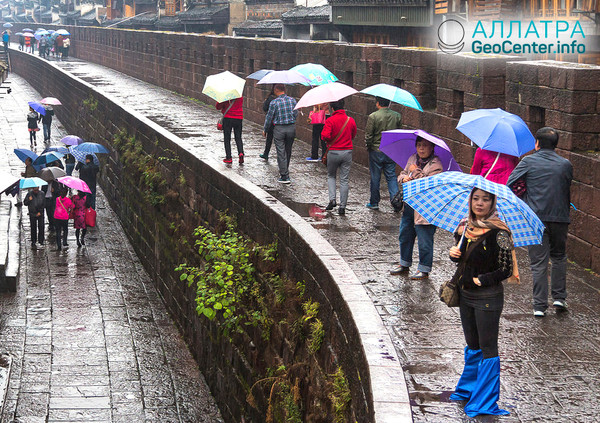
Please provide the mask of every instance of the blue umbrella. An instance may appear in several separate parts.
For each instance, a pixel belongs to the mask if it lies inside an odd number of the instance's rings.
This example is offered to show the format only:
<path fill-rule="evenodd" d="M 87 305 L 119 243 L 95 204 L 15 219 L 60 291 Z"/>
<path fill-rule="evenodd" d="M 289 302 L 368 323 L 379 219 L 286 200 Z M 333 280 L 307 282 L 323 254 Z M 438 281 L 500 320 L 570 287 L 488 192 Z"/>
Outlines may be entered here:
<path fill-rule="evenodd" d="M 51 35 L 50 34 L 49 32 L 45 30 L 40 30 L 42 31 L 37 31 L 34 35 L 35 39 L 39 41 L 43 36 Z"/>
<path fill-rule="evenodd" d="M 487 180 L 480 175 L 472 175 L 456 172 L 444 172 L 430 177 L 417 179 L 403 184 L 404 201 L 431 223 L 451 232 L 455 231 L 462 219 L 468 217 L 468 199 L 471 192 L 475 187 L 496 195 L 498 217 L 510 227 L 515 247 L 541 243 L 544 230 L 544 225 L 533 211 L 507 187 Z"/>
<path fill-rule="evenodd" d="M 38 155 L 34 152 L 28 149 L 14 149 L 13 151 L 24 164 L 27 158 L 31 158 L 32 161 L 35 161 L 38 157 Z"/>
<path fill-rule="evenodd" d="M 50 152 L 56 152 L 60 153 L 64 155 L 69 153 L 69 150 L 65 147 L 59 147 L 53 146 L 51 147 L 47 147 L 47 148 L 43 150 L 42 154 Z"/>
<path fill-rule="evenodd" d="M 479 109 L 463 113 L 456 128 L 482 149 L 506 154 L 519 157 L 535 148 L 535 139 L 526 124 L 520 117 L 505 111 L 499 108 L 494 109 Z"/>
<path fill-rule="evenodd" d="M 86 158 L 87 154 L 91 154 L 93 157 L 93 163 L 99 166 L 100 162 L 98 158 L 95 153 L 87 153 L 80 151 L 77 150 L 76 147 L 69 147 L 69 150 L 74 157 L 78 162 L 85 163 Z"/>
<path fill-rule="evenodd" d="M 259 80 L 263 78 L 266 75 L 274 71 L 272 70 L 266 69 L 262 69 L 255 72 L 254 72 L 246 77 L 248 79 L 252 79 Z"/>
<path fill-rule="evenodd" d="M 422 111 L 423 111 L 422 107 L 414 95 L 407 91 L 398 87 L 387 84 L 381 83 L 366 88 L 360 91 L 362 93 L 384 98 L 396 103 Z"/>
<path fill-rule="evenodd" d="M 301 64 L 293 67 L 290 69 L 298 72 L 309 79 L 309 83 L 303 83 L 303 85 L 308 85 L 315 86 L 322 85 L 338 81 L 338 78 L 330 71 L 321 64 L 305 63 L 307 64 Z"/>
<path fill-rule="evenodd" d="M 37 102 L 31 101 L 27 103 L 33 110 L 45 116 L 46 112 L 46 110 L 44 106 Z"/>
<path fill-rule="evenodd" d="M 36 165 L 48 165 L 48 164 L 61 159 L 64 154 L 56 152 L 49 152 L 47 153 L 41 154 L 39 157 L 34 160 L 33 164 Z"/>
<path fill-rule="evenodd" d="M 13 25 L 11 23 L 7 22 L 8 23 L 4 23 L 3 26 L 5 28 L 11 28 Z"/>
<path fill-rule="evenodd" d="M 60 35 L 67 36 L 72 35 L 65 29 L 60 29 L 55 32 Z"/>
<path fill-rule="evenodd" d="M 37 177 L 33 177 L 29 178 L 22 178 L 20 181 L 19 185 L 20 189 L 24 189 L 38 187 L 46 185 L 48 185 L 48 183 L 42 179 Z"/>
<path fill-rule="evenodd" d="M 25 28 L 23 29 L 22 30 L 23 33 L 29 32 L 32 33 L 34 32 L 33 29 L 29 28 Z"/>
<path fill-rule="evenodd" d="M 73 151 L 74 150 L 88 154 L 93 153 L 97 153 L 95 154 L 102 153 L 107 154 L 110 152 L 102 145 L 97 143 L 89 142 L 85 142 L 75 147 L 73 147 Z"/>

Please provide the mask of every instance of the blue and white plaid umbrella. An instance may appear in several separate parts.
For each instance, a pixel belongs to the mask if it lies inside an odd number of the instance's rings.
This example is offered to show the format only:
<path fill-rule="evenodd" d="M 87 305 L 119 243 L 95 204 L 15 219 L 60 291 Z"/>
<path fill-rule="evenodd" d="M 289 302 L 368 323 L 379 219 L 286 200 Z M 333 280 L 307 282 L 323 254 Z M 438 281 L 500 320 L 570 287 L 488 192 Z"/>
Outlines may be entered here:
<path fill-rule="evenodd" d="M 496 195 L 497 202 L 496 207 L 500 219 L 505 222 L 512 232 L 513 242 L 516 247 L 537 244 L 541 243 L 544 230 L 544 225 L 528 205 L 514 195 L 508 187 L 489 181 L 478 175 L 470 175 L 459 172 L 449 172 L 441 173 L 430 177 L 417 179 L 403 184 L 404 201 L 424 217 L 432 224 L 451 232 L 455 231 L 462 219 L 468 217 L 468 199 L 471 192 L 475 187 Z"/>
<path fill-rule="evenodd" d="M 93 163 L 97 165 L 101 165 L 99 160 L 95 153 L 90 153 L 85 152 L 77 150 L 75 147 L 69 147 L 69 150 L 71 154 L 75 157 L 76 161 L 83 163 L 85 163 L 86 157 L 89 153 L 93 156 Z"/>

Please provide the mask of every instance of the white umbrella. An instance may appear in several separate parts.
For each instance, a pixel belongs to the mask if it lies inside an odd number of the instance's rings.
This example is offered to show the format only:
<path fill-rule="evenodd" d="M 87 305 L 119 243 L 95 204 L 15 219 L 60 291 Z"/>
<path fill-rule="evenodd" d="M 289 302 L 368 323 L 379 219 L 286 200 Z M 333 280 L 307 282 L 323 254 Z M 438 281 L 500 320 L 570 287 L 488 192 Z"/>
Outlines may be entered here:
<path fill-rule="evenodd" d="M 207 77 L 202 93 L 220 103 L 226 101 L 242 97 L 245 84 L 245 79 L 241 78 L 234 74 L 228 71 L 225 71 L 218 74 Z"/>
<path fill-rule="evenodd" d="M 296 106 L 295 109 L 312 106 L 317 104 L 333 102 L 353 94 L 358 93 L 358 91 L 349 86 L 339 82 L 334 82 L 327 84 L 318 86 L 309 90 L 301 97 Z"/>

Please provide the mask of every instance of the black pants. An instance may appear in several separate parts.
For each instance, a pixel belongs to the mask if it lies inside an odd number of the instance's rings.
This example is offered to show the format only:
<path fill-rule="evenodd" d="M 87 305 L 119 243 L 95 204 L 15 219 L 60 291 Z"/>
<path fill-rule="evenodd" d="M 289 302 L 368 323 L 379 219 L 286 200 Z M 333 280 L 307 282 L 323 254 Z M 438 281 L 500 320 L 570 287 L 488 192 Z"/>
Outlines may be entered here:
<path fill-rule="evenodd" d="M 40 216 L 34 216 L 30 215 L 31 240 L 32 246 L 38 242 L 43 245 L 44 241 L 44 217 L 43 213 L 40 213 Z"/>
<path fill-rule="evenodd" d="M 244 153 L 243 149 L 242 136 L 242 119 L 223 118 L 223 129 L 226 158 L 231 159 L 231 133 L 232 129 L 233 129 L 238 155 Z"/>
<path fill-rule="evenodd" d="M 327 148 L 326 144 L 321 138 L 321 133 L 325 124 L 312 124 L 312 138 L 311 159 L 319 159 L 319 144 L 321 147 L 321 152 L 322 152 L 321 156 L 324 154 Z"/>
<path fill-rule="evenodd" d="M 266 133 L 266 140 L 265 149 L 263 155 L 268 156 L 272 145 L 273 139 L 273 137 L 274 125 L 271 125 Z"/>
<path fill-rule="evenodd" d="M 61 244 L 67 246 L 68 224 L 68 220 L 55 219 L 56 238 L 56 242 L 59 250 L 61 248 Z"/>
<path fill-rule="evenodd" d="M 459 308 L 461 320 L 466 342 L 469 348 L 473 350 L 482 350 L 484 359 L 498 357 L 498 345 L 499 323 L 502 310 L 482 310 L 466 305 L 461 301 Z"/>
<path fill-rule="evenodd" d="M 36 131 L 32 131 L 34 130 L 30 131 L 30 142 L 33 146 L 34 141 L 36 141 Z"/>
<path fill-rule="evenodd" d="M 47 198 L 49 197 L 45 198 L 45 208 L 47 219 L 48 217 L 49 229 L 50 231 L 54 230 L 54 214 L 56 203 L 56 199 L 53 197 Z"/>

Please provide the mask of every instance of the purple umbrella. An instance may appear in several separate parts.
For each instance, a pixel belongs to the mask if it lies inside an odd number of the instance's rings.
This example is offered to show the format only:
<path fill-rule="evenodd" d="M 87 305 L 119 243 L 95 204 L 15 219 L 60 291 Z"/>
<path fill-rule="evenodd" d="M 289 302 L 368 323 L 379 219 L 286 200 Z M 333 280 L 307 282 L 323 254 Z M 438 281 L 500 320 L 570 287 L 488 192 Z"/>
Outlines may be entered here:
<path fill-rule="evenodd" d="M 462 170 L 453 157 L 448 146 L 443 140 L 432 135 L 422 130 L 391 130 L 382 132 L 382 136 L 380 150 L 383 152 L 403 168 L 405 168 L 409 157 L 416 153 L 416 148 L 415 144 L 417 137 L 421 137 L 431 142 L 435 145 L 433 153 L 439 157 L 443 165 L 444 171 L 457 171 L 462 172 Z"/>
<path fill-rule="evenodd" d="M 79 137 L 72 135 L 68 135 L 66 136 L 60 140 L 63 143 L 67 145 L 78 145 L 84 142 L 83 141 L 80 137 Z"/>
<path fill-rule="evenodd" d="M 274 71 L 267 74 L 259 80 L 257 84 L 275 84 L 279 83 L 284 84 L 310 83 L 310 79 L 298 72 L 293 70 L 287 70 L 283 71 Z"/>

